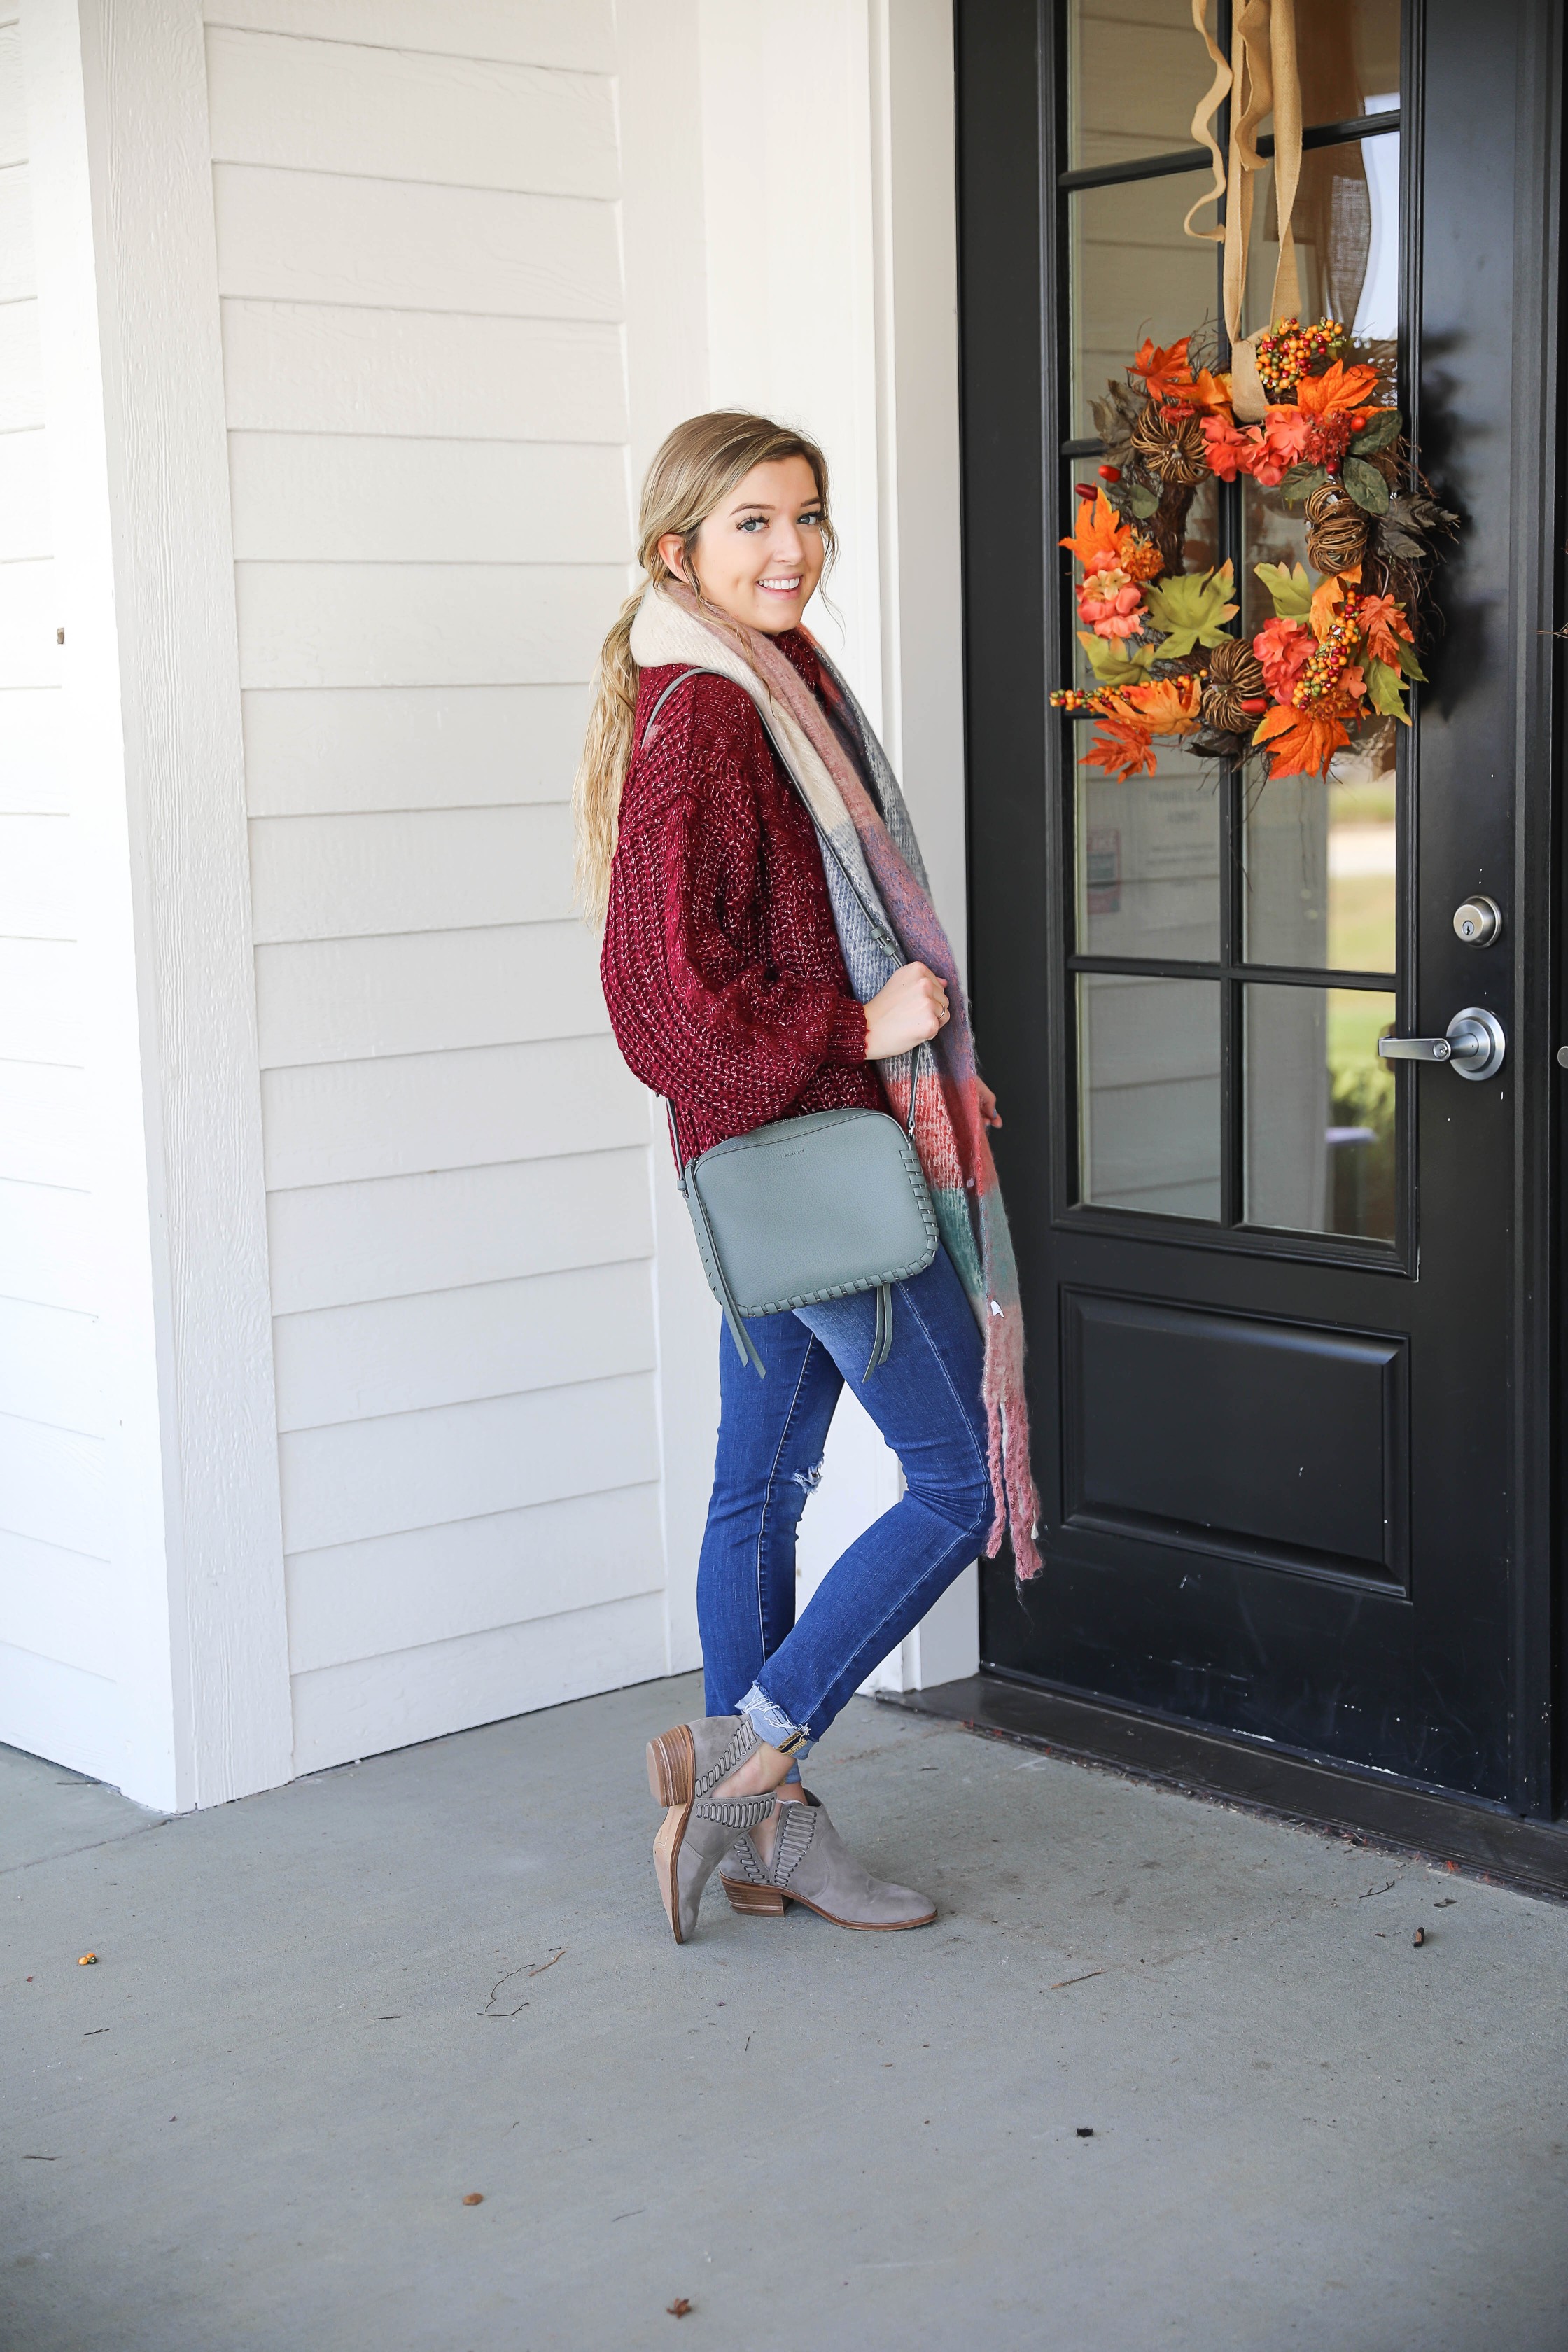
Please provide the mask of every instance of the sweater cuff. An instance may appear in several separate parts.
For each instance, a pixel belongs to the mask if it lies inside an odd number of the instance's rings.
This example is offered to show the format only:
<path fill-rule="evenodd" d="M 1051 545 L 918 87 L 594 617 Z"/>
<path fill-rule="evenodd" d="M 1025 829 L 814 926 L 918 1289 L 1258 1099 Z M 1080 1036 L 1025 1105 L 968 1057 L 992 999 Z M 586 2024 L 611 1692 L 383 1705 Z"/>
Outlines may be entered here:
<path fill-rule="evenodd" d="M 868 1026 L 864 1006 L 852 999 L 841 1000 L 831 1027 L 824 1058 L 826 1063 L 837 1066 L 862 1066 L 868 1059 Z"/>

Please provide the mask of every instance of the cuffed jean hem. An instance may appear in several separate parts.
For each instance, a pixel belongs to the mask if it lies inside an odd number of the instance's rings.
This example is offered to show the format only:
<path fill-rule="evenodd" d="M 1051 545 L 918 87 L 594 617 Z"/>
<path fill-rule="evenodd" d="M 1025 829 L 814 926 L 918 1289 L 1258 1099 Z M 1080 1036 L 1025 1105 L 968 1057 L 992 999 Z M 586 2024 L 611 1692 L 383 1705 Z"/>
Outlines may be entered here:
<path fill-rule="evenodd" d="M 794 1759 L 797 1764 L 807 1756 L 814 1742 L 808 1727 L 798 1726 L 754 1684 L 737 1702 L 737 1711 L 749 1720 L 759 1739 Z"/>

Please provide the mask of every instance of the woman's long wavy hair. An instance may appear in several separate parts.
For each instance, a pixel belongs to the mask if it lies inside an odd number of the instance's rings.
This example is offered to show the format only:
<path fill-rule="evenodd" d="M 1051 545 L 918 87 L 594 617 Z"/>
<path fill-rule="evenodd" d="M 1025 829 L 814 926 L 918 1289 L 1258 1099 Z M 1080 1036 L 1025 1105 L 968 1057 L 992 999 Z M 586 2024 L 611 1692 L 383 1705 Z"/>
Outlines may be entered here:
<path fill-rule="evenodd" d="M 822 536 L 829 562 L 837 545 L 827 516 L 828 474 L 823 452 L 805 436 L 769 419 L 742 412 L 715 412 L 688 419 L 668 435 L 648 467 L 640 504 L 638 557 L 646 579 L 626 601 L 601 649 L 584 745 L 574 785 L 576 899 L 586 919 L 598 929 L 605 922 L 623 788 L 631 756 L 638 672 L 630 652 L 631 625 L 647 588 L 679 577 L 701 599 L 703 594 L 690 550 L 702 523 L 755 467 L 795 457 L 804 457 L 813 473 L 822 510 Z M 670 534 L 682 541 L 682 573 L 672 573 L 658 552 L 658 541 Z"/>

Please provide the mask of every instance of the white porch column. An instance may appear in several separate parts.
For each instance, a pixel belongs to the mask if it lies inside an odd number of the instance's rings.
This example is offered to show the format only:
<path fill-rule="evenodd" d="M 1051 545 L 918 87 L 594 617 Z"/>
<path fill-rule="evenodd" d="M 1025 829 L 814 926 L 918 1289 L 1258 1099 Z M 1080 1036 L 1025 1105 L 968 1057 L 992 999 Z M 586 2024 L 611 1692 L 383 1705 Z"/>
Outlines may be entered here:
<path fill-rule="evenodd" d="M 202 19 L 195 0 L 22 0 L 22 50 L 30 125 L 47 422 L 59 577 L 58 609 L 37 617 L 51 638 L 63 627 L 64 758 L 79 884 L 89 1114 L 88 1184 L 97 1262 L 89 1287 L 103 1341 L 105 1490 L 101 1517 L 116 1633 L 119 1775 L 100 1748 L 88 1764 L 148 1803 L 178 1808 L 220 1801 L 288 1779 L 291 1744 L 232 562 Z"/>

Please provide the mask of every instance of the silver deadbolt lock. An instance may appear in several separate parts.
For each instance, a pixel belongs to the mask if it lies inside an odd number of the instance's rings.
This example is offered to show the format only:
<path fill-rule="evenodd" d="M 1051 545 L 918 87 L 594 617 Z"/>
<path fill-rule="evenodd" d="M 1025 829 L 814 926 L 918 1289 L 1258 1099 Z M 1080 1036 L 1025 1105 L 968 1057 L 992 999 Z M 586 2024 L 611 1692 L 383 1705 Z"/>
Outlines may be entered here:
<path fill-rule="evenodd" d="M 1456 910 L 1453 917 L 1453 928 L 1459 940 L 1466 944 L 1478 947 L 1489 945 L 1500 936 L 1503 926 L 1502 912 L 1496 901 L 1488 896 L 1477 894 L 1466 899 Z"/>
<path fill-rule="evenodd" d="M 1496 1016 L 1485 1008 L 1468 1007 L 1455 1015 L 1443 1037 L 1382 1037 L 1377 1041 L 1380 1059 L 1448 1064 L 1457 1075 L 1474 1081 L 1492 1076 L 1502 1065 L 1506 1049 L 1505 1033 Z"/>

